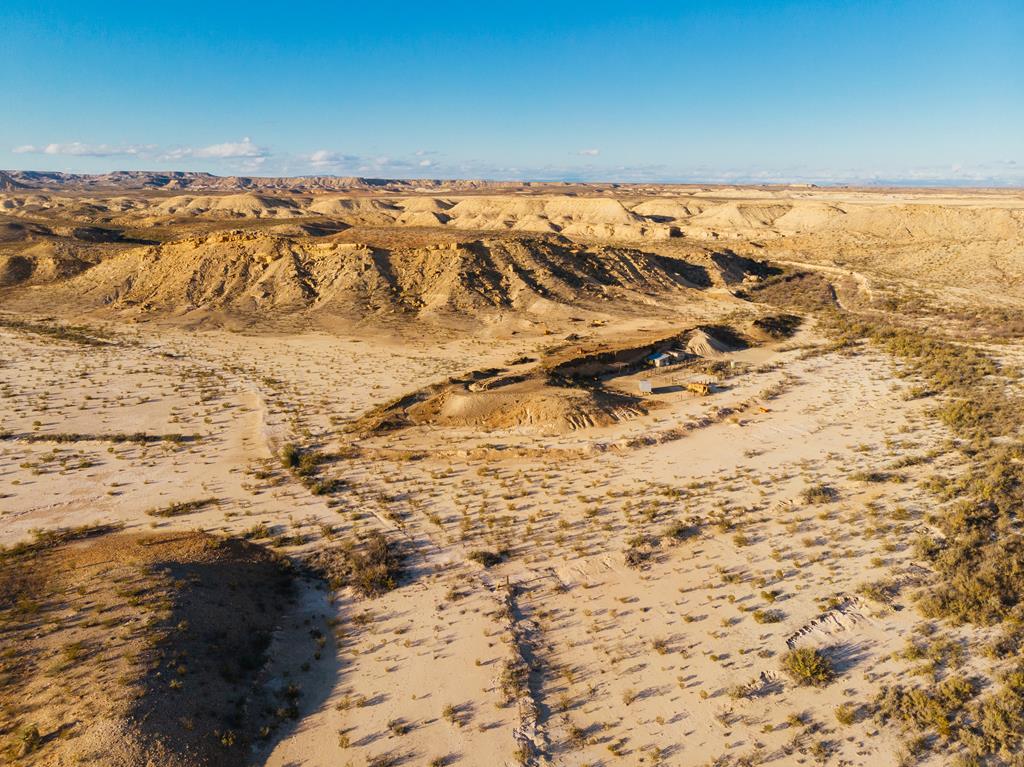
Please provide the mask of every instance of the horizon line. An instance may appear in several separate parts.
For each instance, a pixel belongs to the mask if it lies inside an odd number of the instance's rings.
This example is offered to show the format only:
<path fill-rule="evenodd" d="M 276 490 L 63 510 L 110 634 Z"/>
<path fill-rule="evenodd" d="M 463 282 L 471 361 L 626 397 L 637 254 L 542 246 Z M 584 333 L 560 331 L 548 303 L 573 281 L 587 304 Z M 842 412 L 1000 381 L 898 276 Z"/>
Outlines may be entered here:
<path fill-rule="evenodd" d="M 134 170 L 122 169 L 88 173 L 83 172 L 24 168 L 0 168 L 2 174 L 29 174 L 41 176 L 58 176 L 70 178 L 93 179 L 114 175 L 135 176 L 155 175 L 204 177 L 219 179 L 276 180 L 283 181 L 291 179 L 352 179 L 363 182 L 392 183 L 432 182 L 438 184 L 450 183 L 519 184 L 537 184 L 591 186 L 708 186 L 731 187 L 838 187 L 880 189 L 936 189 L 947 188 L 1009 191 L 1014 190 L 1024 191 L 1024 180 L 971 179 L 951 178 L 917 179 L 897 177 L 828 179 L 793 177 L 789 179 L 775 178 L 768 180 L 740 176 L 727 180 L 688 177 L 641 180 L 631 180 L 536 177 L 505 178 L 420 176 L 374 176 L 338 173 L 276 174 L 221 174 L 208 171 L 169 169 Z"/>

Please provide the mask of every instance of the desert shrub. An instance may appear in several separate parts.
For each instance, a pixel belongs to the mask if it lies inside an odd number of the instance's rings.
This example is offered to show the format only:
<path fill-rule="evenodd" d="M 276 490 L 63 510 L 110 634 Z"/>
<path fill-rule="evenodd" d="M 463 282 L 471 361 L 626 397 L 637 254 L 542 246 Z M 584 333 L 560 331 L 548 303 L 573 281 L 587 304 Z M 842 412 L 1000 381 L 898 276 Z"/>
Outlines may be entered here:
<path fill-rule="evenodd" d="M 857 715 L 857 707 L 852 704 L 846 703 L 839 706 L 834 710 L 835 718 L 839 723 L 847 726 L 851 725 L 856 721 Z"/>
<path fill-rule="evenodd" d="M 272 532 L 271 528 L 265 522 L 261 522 L 254 525 L 242 533 L 241 537 L 247 540 L 254 540 L 271 537 Z"/>
<path fill-rule="evenodd" d="M 506 703 L 511 703 L 527 692 L 529 671 L 525 663 L 517 659 L 509 658 L 504 665 L 499 680 L 499 685 Z"/>
<path fill-rule="evenodd" d="M 835 672 L 830 660 L 817 649 L 804 647 L 791 650 L 782 655 L 781 663 L 783 670 L 796 682 L 801 685 L 818 686 L 824 686 L 830 683 L 835 677 Z"/>
<path fill-rule="evenodd" d="M 23 758 L 36 751 L 40 748 L 43 742 L 38 726 L 34 724 L 23 727 L 19 733 L 12 749 L 16 758 Z"/>
<path fill-rule="evenodd" d="M 308 450 L 300 452 L 295 470 L 298 475 L 304 477 L 308 477 L 314 474 L 324 459 L 323 454 L 317 451 Z"/>
<path fill-rule="evenodd" d="M 196 500 L 183 502 L 173 503 L 165 507 L 150 510 L 145 513 L 150 516 L 166 518 L 185 515 L 196 512 L 219 502 L 218 498 L 206 498 Z"/>
<path fill-rule="evenodd" d="M 623 552 L 625 566 L 635 569 L 639 569 L 645 566 L 651 557 L 651 552 L 649 549 L 635 545 L 630 545 Z"/>
<path fill-rule="evenodd" d="M 309 490 L 311 494 L 319 496 L 332 494 L 347 487 L 347 481 L 335 478 L 324 478 L 304 477 L 303 482 L 304 486 Z"/>
<path fill-rule="evenodd" d="M 1016 532 L 1017 511 L 1024 503 L 1024 452 L 1018 446 L 994 443 L 993 437 L 1018 436 L 1024 421 L 1024 404 L 1007 393 L 1000 366 L 984 352 L 964 344 L 943 340 L 922 331 L 879 322 L 853 320 L 835 313 L 824 319 L 834 335 L 847 339 L 866 337 L 905 363 L 909 372 L 921 376 L 929 387 L 944 398 L 934 413 L 963 441 L 960 448 L 974 459 L 971 468 L 958 478 L 933 477 L 925 486 L 943 501 L 959 500 L 937 515 L 943 538 L 918 539 L 914 553 L 930 560 L 938 575 L 932 588 L 918 603 L 926 616 L 950 618 L 959 623 L 994 624 L 1014 614 L 1024 601 L 1024 543 Z"/>
<path fill-rule="evenodd" d="M 292 443 L 287 443 L 280 449 L 280 457 L 282 465 L 299 477 L 310 477 L 314 475 L 325 458 L 323 454 L 314 450 L 305 450 Z"/>
<path fill-rule="evenodd" d="M 872 483 L 880 483 L 888 481 L 893 476 L 886 472 L 876 471 L 858 471 L 849 475 L 850 480 Z"/>
<path fill-rule="evenodd" d="M 999 622 L 1013 613 L 1024 600 L 1024 542 L 1015 532 L 1018 508 L 1024 499 L 1024 469 L 1010 454 L 1001 454 L 959 482 L 959 490 L 972 498 L 952 505 L 939 522 L 945 539 L 930 548 L 930 559 L 941 576 L 931 591 L 921 599 L 920 606 L 926 615 L 951 618 L 960 623 L 970 622 L 988 625 Z"/>
<path fill-rule="evenodd" d="M 360 541 L 345 540 L 339 547 L 321 550 L 308 557 L 306 564 L 327 581 L 332 588 L 351 587 L 363 597 L 376 597 L 396 588 L 403 571 L 403 555 L 381 532 L 373 531 Z"/>
<path fill-rule="evenodd" d="M 680 520 L 672 520 L 664 529 L 661 536 L 670 542 L 682 542 L 699 534 L 700 530 L 699 524 L 694 521 L 687 523 Z"/>
<path fill-rule="evenodd" d="M 925 533 L 920 533 L 914 539 L 912 543 L 912 549 L 915 557 L 923 559 L 933 559 L 941 550 L 941 544 L 931 536 Z"/>
<path fill-rule="evenodd" d="M 801 493 L 801 498 L 805 504 L 819 504 L 831 502 L 837 497 L 836 491 L 831 487 L 823 483 L 818 483 L 807 486 Z"/>
<path fill-rule="evenodd" d="M 387 725 L 389 730 L 393 736 L 399 736 L 407 734 L 411 728 L 403 719 L 393 719 L 388 721 Z"/>
<path fill-rule="evenodd" d="M 375 531 L 368 536 L 364 542 L 361 550 L 350 550 L 348 555 L 352 585 L 358 592 L 367 597 L 378 596 L 395 588 L 402 571 L 402 559 L 383 534 Z"/>
<path fill-rule="evenodd" d="M 280 459 L 282 464 L 285 468 L 292 469 L 298 466 L 301 453 L 299 447 L 291 443 L 287 443 L 280 449 Z"/>
<path fill-rule="evenodd" d="M 896 587 L 892 582 L 885 580 L 870 582 L 860 584 L 855 591 L 860 594 L 873 601 L 882 604 L 887 604 L 891 602 L 896 593 Z"/>
<path fill-rule="evenodd" d="M 0 321 L 0 326 L 9 329 L 25 333 L 32 334 L 55 340 L 87 346 L 110 346 L 113 342 L 103 330 L 83 326 L 54 324 L 50 325 L 40 322 L 33 322 L 4 317 Z"/>
<path fill-rule="evenodd" d="M 829 280 L 817 272 L 796 272 L 773 276 L 736 294 L 740 297 L 790 310 L 813 311 L 835 307 L 836 303 L 835 289 Z"/>
<path fill-rule="evenodd" d="M 802 323 L 802 318 L 798 316 L 790 314 L 780 314 L 778 315 L 771 315 L 755 319 L 752 324 L 756 328 L 771 337 L 777 339 L 785 338 L 793 335 Z"/>
<path fill-rule="evenodd" d="M 780 622 L 784 616 L 781 610 L 773 609 L 759 609 L 754 611 L 753 616 L 755 621 L 760 624 L 768 624 Z"/>
<path fill-rule="evenodd" d="M 1004 629 L 1002 633 L 991 641 L 985 649 L 986 656 L 996 659 L 1002 659 L 1019 653 L 1024 643 L 1024 625 L 1015 622 Z"/>
<path fill-rule="evenodd" d="M 882 688 L 875 700 L 875 716 L 882 724 L 894 720 L 906 725 L 911 725 L 922 731 L 932 730 L 942 737 L 947 739 L 951 737 L 957 724 L 956 719 L 967 702 L 977 694 L 977 686 L 973 681 L 962 677 L 950 677 L 934 687 L 927 690 L 919 688 L 906 688 L 900 685 Z"/>
<path fill-rule="evenodd" d="M 488 550 L 476 550 L 468 553 L 467 558 L 476 563 L 486 568 L 489 568 L 502 562 L 505 556 L 505 552 L 501 551 L 497 552 Z"/>
<path fill-rule="evenodd" d="M 974 751 L 986 755 L 997 755 L 1005 760 L 1024 751 L 1024 667 L 1019 667 L 1003 678 L 1001 686 L 997 691 L 978 701 L 972 713 L 973 725 L 962 740 Z"/>
<path fill-rule="evenodd" d="M 982 767 L 982 763 L 979 758 L 971 754 L 959 754 L 954 756 L 951 762 L 952 767 Z"/>

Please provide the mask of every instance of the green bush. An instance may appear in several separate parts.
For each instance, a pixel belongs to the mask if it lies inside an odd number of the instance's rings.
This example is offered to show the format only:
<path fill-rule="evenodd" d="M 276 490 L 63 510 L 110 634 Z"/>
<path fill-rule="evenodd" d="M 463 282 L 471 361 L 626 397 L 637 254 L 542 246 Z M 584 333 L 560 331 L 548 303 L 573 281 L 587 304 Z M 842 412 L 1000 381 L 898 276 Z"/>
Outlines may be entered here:
<path fill-rule="evenodd" d="M 504 557 L 504 552 L 498 552 L 486 550 L 476 550 L 471 552 L 467 555 L 468 559 L 486 568 L 496 565 L 503 561 Z"/>
<path fill-rule="evenodd" d="M 801 497 L 804 503 L 811 504 L 819 504 L 833 501 L 837 496 L 836 491 L 828 485 L 821 483 L 807 486 L 802 492 Z"/>
<path fill-rule="evenodd" d="M 796 682 L 801 685 L 816 686 L 827 686 L 835 677 L 835 671 L 830 661 L 818 650 L 814 648 L 796 648 L 785 653 L 782 657 L 781 662 L 783 670 Z"/>
<path fill-rule="evenodd" d="M 977 686 L 973 681 L 962 677 L 950 677 L 932 689 L 908 688 L 899 685 L 883 688 L 875 699 L 876 717 L 882 724 L 894 720 L 907 725 L 911 725 L 922 731 L 933 730 L 943 738 L 951 738 L 957 726 L 957 717 L 967 702 L 977 694 Z"/>

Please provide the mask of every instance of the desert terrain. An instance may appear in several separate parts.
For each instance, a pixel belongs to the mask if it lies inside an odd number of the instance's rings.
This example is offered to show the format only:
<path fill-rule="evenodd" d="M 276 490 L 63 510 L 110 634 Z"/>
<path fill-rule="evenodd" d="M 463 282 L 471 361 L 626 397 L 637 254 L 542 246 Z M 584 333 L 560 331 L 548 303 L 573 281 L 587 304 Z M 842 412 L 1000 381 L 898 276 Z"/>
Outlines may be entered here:
<path fill-rule="evenodd" d="M 1024 567 L 1021 367 L 1024 361 L 1024 192 L 1003 190 L 539 184 L 310 178 L 225 178 L 193 173 L 84 175 L 0 172 L 0 746 L 6 763 L 21 765 L 266 765 L 273 767 L 472 765 L 1024 765 Z"/>

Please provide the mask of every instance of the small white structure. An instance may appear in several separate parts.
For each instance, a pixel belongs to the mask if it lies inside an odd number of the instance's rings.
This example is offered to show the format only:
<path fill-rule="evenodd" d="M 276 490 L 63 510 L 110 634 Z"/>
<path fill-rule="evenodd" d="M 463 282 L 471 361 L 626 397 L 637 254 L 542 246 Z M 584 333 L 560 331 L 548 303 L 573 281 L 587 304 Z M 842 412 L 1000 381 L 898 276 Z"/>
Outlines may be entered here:
<path fill-rule="evenodd" d="M 676 361 L 674 357 L 666 353 L 657 353 L 659 354 L 654 354 L 648 357 L 648 360 L 654 367 L 659 368 L 667 366 L 674 363 Z"/>
<path fill-rule="evenodd" d="M 640 380 L 638 384 L 639 390 L 641 394 L 648 395 L 652 393 L 652 383 L 648 380 Z"/>

